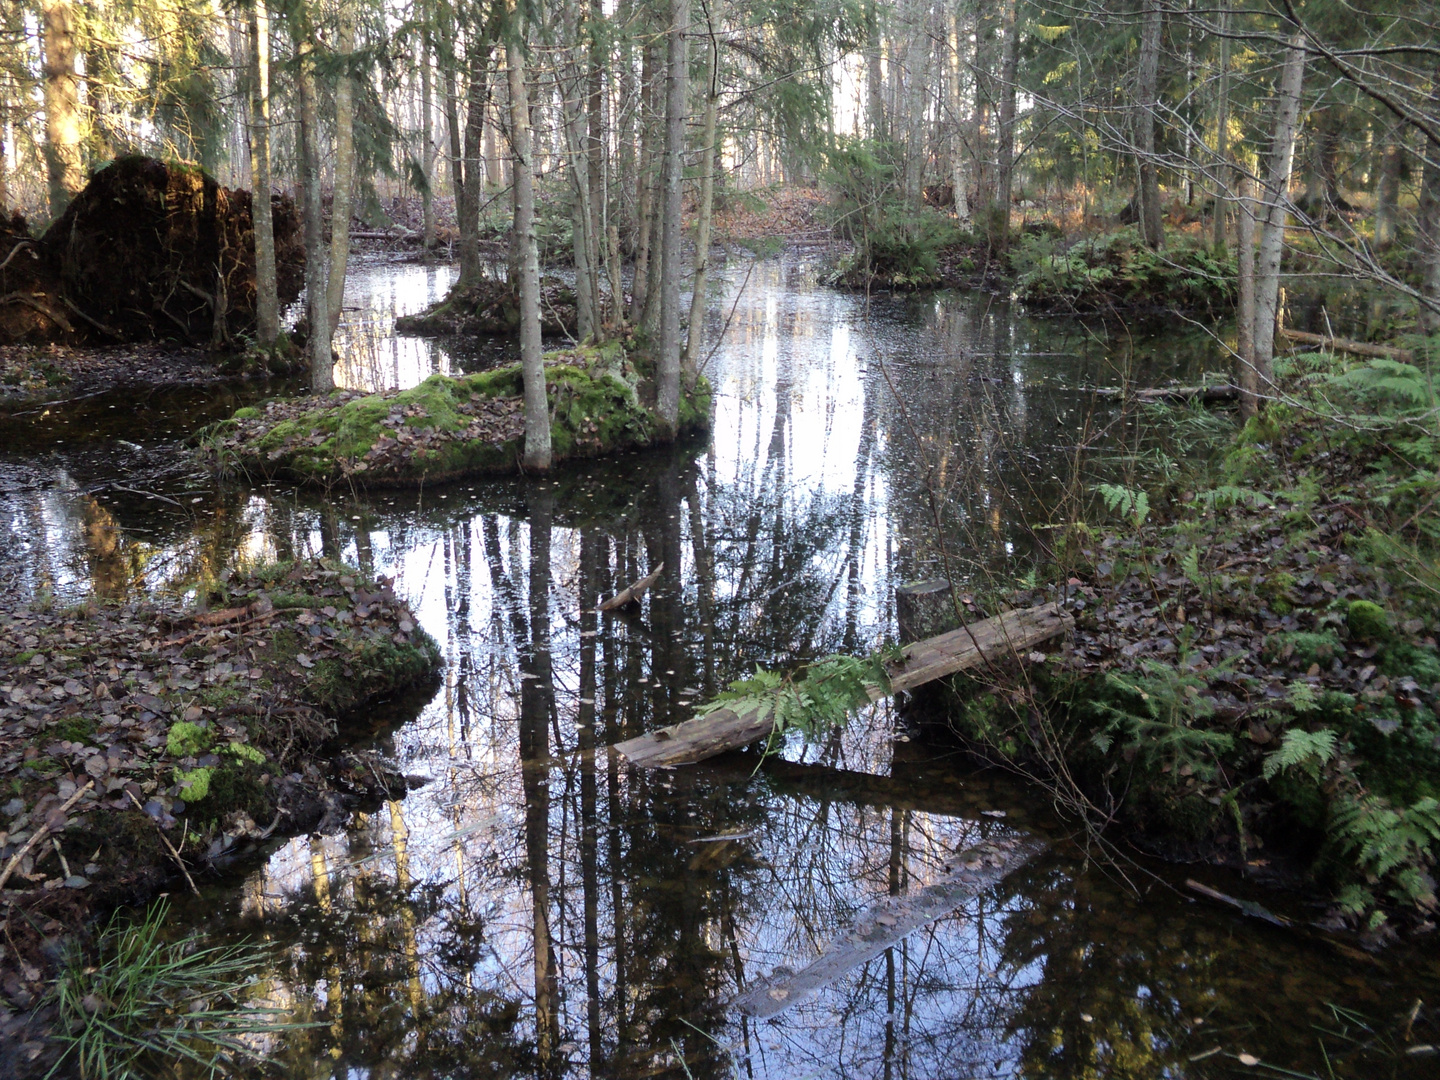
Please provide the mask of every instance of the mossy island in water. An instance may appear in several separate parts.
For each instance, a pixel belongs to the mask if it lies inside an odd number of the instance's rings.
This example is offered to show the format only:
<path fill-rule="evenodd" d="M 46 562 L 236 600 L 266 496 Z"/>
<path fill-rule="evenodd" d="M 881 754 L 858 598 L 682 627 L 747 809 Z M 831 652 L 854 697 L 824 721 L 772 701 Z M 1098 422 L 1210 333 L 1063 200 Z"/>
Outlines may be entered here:
<path fill-rule="evenodd" d="M 478 474 L 512 472 L 520 468 L 524 449 L 523 375 L 519 363 L 486 372 L 457 376 L 433 375 L 412 389 L 369 394 L 341 389 L 324 399 L 301 398 L 271 402 L 263 408 L 245 408 L 209 431 L 203 443 L 216 468 L 321 485 L 343 480 L 378 486 L 432 483 Z M 653 408 L 655 390 L 649 358 L 617 341 L 547 353 L 544 358 L 550 407 L 553 462 L 601 456 L 666 441 L 665 427 Z M 702 376 L 693 390 L 681 393 L 678 436 L 708 430 L 711 388 Z"/>
<path fill-rule="evenodd" d="M 395 326 L 396 333 L 420 335 L 512 336 L 518 333 L 521 321 L 519 295 L 508 281 L 486 278 L 471 283 L 457 283 L 443 299 L 418 314 L 396 318 Z M 577 326 L 577 300 L 573 289 L 557 277 L 543 277 L 541 281 L 540 310 L 542 335 L 559 335 L 575 334 Z"/>

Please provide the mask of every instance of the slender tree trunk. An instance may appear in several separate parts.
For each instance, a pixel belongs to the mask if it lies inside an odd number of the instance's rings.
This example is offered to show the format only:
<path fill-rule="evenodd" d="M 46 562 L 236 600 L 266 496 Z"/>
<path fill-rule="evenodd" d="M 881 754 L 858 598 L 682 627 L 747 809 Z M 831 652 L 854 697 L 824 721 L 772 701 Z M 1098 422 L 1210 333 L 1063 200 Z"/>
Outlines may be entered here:
<path fill-rule="evenodd" d="M 306 262 L 305 277 L 309 367 L 313 394 L 328 393 L 334 386 L 328 295 L 327 253 L 324 241 L 318 111 L 314 67 L 314 46 L 309 27 L 304 27 L 296 44 L 299 109 L 299 128 Z"/>
<path fill-rule="evenodd" d="M 659 355 L 657 367 L 657 414 L 673 436 L 679 427 L 680 359 L 679 292 L 681 272 L 682 198 L 688 70 L 689 0 L 671 0 L 668 39 L 663 227 L 662 241 L 663 273 L 661 288 Z"/>
<path fill-rule="evenodd" d="M 355 173 L 354 144 L 354 82 L 347 70 L 338 76 L 335 92 L 335 128 L 336 150 L 332 204 L 330 258 L 327 298 L 330 332 L 333 336 L 338 327 L 343 310 L 343 300 L 350 242 L 350 224 Z M 337 50 L 348 59 L 355 49 L 354 11 L 352 2 L 346 0 L 340 5 Z"/>
<path fill-rule="evenodd" d="M 1254 328 L 1255 370 L 1262 392 L 1269 392 L 1279 294 L 1280 271 L 1288 206 L 1288 188 L 1293 162 L 1305 60 L 1301 32 L 1297 31 L 1287 52 L 1276 97 L 1274 136 L 1269 157 L 1267 178 L 1263 193 L 1262 224 L 1256 271 L 1256 304 Z"/>
<path fill-rule="evenodd" d="M 420 13 L 422 23 L 421 78 L 421 168 L 424 182 L 421 193 L 422 201 L 422 245 L 427 252 L 436 245 L 436 228 L 433 185 L 435 174 L 436 151 L 433 127 L 433 54 L 432 39 L 433 31 L 428 4 L 421 2 Z"/>
<path fill-rule="evenodd" d="M 904 194 L 911 206 L 918 209 L 922 203 L 924 167 L 926 160 L 926 144 L 924 123 L 929 82 L 930 37 L 928 32 L 929 0 L 921 0 L 911 5 L 912 24 L 906 52 L 905 113 L 905 143 Z"/>
<path fill-rule="evenodd" d="M 459 117 L 459 102 L 457 69 L 460 62 L 453 49 L 454 26 L 452 22 L 446 28 L 452 39 L 449 61 L 444 70 L 445 113 L 448 152 L 447 163 L 453 196 L 457 211 L 464 201 L 465 178 L 463 158 L 462 136 Z"/>
<path fill-rule="evenodd" d="M 1018 58 L 1017 0 L 1005 0 L 1003 11 L 1003 33 L 1001 71 L 998 162 L 991 242 L 994 247 L 1004 249 L 1008 244 L 1013 182 L 1015 115 L 1016 110 Z"/>
<path fill-rule="evenodd" d="M 41 34 L 44 56 L 43 68 L 46 139 L 45 153 L 49 183 L 49 200 L 52 219 L 60 216 L 69 202 L 84 186 L 81 151 L 82 133 L 76 58 L 74 13 L 68 0 L 43 0 L 41 7 Z"/>
<path fill-rule="evenodd" d="M 519 295 L 521 315 L 520 340 L 525 402 L 525 441 L 524 466 L 527 470 L 545 471 L 550 468 L 552 452 L 548 401 L 541 349 L 538 252 L 535 233 L 532 141 L 522 42 L 519 38 L 519 27 L 509 28 L 506 57 L 510 104 L 510 131 L 515 199 L 514 231 L 520 243 Z M 512 20 L 519 17 L 513 2 L 509 13 Z"/>
<path fill-rule="evenodd" d="M 1417 243 L 1421 264 L 1421 291 L 1425 301 L 1419 312 L 1420 329 L 1427 334 L 1440 333 L 1440 142 L 1426 140 L 1417 218 Z M 1432 75 L 1432 88 L 1429 101 L 1431 117 L 1440 116 L 1440 68 Z"/>
<path fill-rule="evenodd" d="M 466 117 L 464 131 L 462 171 L 464 175 L 464 183 L 457 201 L 457 219 L 460 264 L 457 285 L 472 285 L 483 276 L 479 253 L 479 213 L 483 195 L 482 164 L 486 86 L 488 78 L 489 57 L 472 40 L 467 55 Z"/>
<path fill-rule="evenodd" d="M 1137 90 L 1140 107 L 1137 117 L 1138 127 L 1139 218 L 1142 236 L 1147 245 L 1158 250 L 1164 246 L 1164 240 L 1160 201 L 1155 137 L 1158 106 L 1158 71 L 1160 47 L 1163 33 L 1164 11 L 1158 0 L 1149 0 L 1152 6 L 1145 12 L 1141 33 Z"/>
<path fill-rule="evenodd" d="M 1402 144 L 1392 139 L 1386 141 L 1381 152 L 1377 179 L 1375 203 L 1375 247 L 1382 251 L 1392 246 L 1395 240 L 1400 183 L 1404 159 L 1404 149 Z"/>
<path fill-rule="evenodd" d="M 631 321 L 637 324 L 644 322 L 648 304 L 650 259 L 653 234 L 654 171 L 656 134 L 656 46 L 653 41 L 643 49 L 641 85 L 639 89 L 640 127 L 640 143 L 636 181 L 636 214 L 635 261 L 632 285 L 632 306 Z"/>
<path fill-rule="evenodd" d="M 967 163 L 966 126 L 963 119 L 962 70 L 961 52 L 965 39 L 960 7 L 957 3 L 951 8 L 949 32 L 949 102 L 952 132 L 951 157 L 951 170 L 954 208 L 957 220 L 963 223 L 970 219 L 971 205 Z"/>
<path fill-rule="evenodd" d="M 881 20 L 881 7 L 876 0 L 867 0 L 865 12 L 867 36 L 866 61 L 867 87 L 867 124 L 870 137 L 881 141 L 887 137 L 887 128 L 884 103 L 883 43 Z"/>
<path fill-rule="evenodd" d="M 693 388 L 697 377 L 699 353 L 703 338 L 703 326 L 706 307 L 706 291 L 713 208 L 714 176 L 717 161 L 716 142 L 718 111 L 718 48 L 712 24 L 709 28 L 710 60 L 707 78 L 702 140 L 700 175 L 701 186 L 698 212 L 693 289 L 684 362 L 684 376 L 686 385 Z"/>
<path fill-rule="evenodd" d="M 252 0 L 249 20 L 252 72 L 251 132 L 249 142 L 252 183 L 252 219 L 256 265 L 256 332 L 258 344 L 263 348 L 273 348 L 279 336 L 279 309 L 271 195 L 270 129 L 270 32 L 267 0 Z"/>
<path fill-rule="evenodd" d="M 595 337 L 599 314 L 594 307 L 594 268 L 590 260 L 591 246 L 589 231 L 591 226 L 588 141 L 585 130 L 586 114 L 587 72 L 578 52 L 580 36 L 578 1 L 570 0 L 563 13 L 565 37 L 573 48 L 563 62 L 564 76 L 557 79 L 561 107 L 566 163 L 572 190 L 572 257 L 574 265 L 578 339 L 584 341 Z"/>
<path fill-rule="evenodd" d="M 1226 175 L 1228 155 L 1230 41 L 1228 35 L 1230 16 L 1228 0 L 1221 0 L 1219 17 L 1222 36 L 1219 45 L 1219 67 L 1217 83 L 1216 120 L 1216 153 L 1213 214 L 1212 219 L 1212 247 L 1218 252 L 1223 252 L 1226 244 L 1226 218 L 1227 186 L 1221 178 Z"/>
<path fill-rule="evenodd" d="M 587 19 L 588 38 L 587 73 L 587 152 L 586 157 L 589 200 L 587 235 L 592 286 L 591 306 L 595 314 L 595 331 L 597 341 L 604 339 L 605 317 L 600 281 L 605 260 L 602 239 L 605 230 L 607 201 L 604 176 L 605 158 L 603 106 L 604 102 L 603 69 L 605 58 L 599 30 L 605 18 L 602 3 L 592 0 Z"/>
<path fill-rule="evenodd" d="M 1238 291 L 1236 318 L 1237 326 L 1237 343 L 1236 347 L 1237 379 L 1241 392 L 1242 413 L 1247 417 L 1255 415 L 1258 410 L 1259 381 L 1255 364 L 1254 334 L 1256 305 L 1255 282 L 1255 204 L 1253 198 L 1253 182 L 1247 175 L 1239 181 L 1237 213 L 1237 245 Z"/>

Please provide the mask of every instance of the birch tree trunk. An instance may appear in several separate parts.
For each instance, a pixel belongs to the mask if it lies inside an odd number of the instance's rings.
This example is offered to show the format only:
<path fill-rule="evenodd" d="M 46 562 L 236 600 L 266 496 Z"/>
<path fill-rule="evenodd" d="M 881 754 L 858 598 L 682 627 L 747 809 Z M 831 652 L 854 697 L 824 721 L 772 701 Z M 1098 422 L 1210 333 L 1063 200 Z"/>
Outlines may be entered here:
<path fill-rule="evenodd" d="M 1254 325 L 1254 369 L 1262 392 L 1267 392 L 1270 385 L 1285 226 L 1288 209 L 1288 188 L 1293 162 L 1305 60 L 1301 31 L 1296 31 L 1287 52 L 1276 96 L 1274 136 L 1271 148 L 1261 211 L 1262 224 L 1256 271 L 1256 303 Z"/>
<path fill-rule="evenodd" d="M 524 466 L 527 470 L 545 471 L 550 468 L 552 455 L 548 401 L 541 349 L 538 255 L 534 221 L 533 153 L 522 41 L 519 26 L 510 26 L 507 33 L 506 60 L 510 102 L 510 132 L 515 199 L 514 230 L 520 245 L 519 299 L 521 316 L 520 339 L 525 405 L 525 439 Z M 513 0 L 508 13 L 512 21 L 519 18 Z"/>
<path fill-rule="evenodd" d="M 52 219 L 60 216 L 70 201 L 84 186 L 81 150 L 82 134 L 72 5 L 66 0 L 43 0 L 40 13 L 43 61 L 46 144 L 45 153 L 49 184 L 49 202 Z"/>
<path fill-rule="evenodd" d="M 336 333 L 343 310 L 343 300 L 350 242 L 350 225 L 355 174 L 354 143 L 354 82 L 347 69 L 338 76 L 335 92 L 335 128 L 336 150 L 332 204 L 330 258 L 327 294 L 330 335 Z M 355 28 L 353 0 L 344 0 L 340 6 L 337 49 L 348 61 L 355 48 Z"/>
<path fill-rule="evenodd" d="M 718 47 L 711 24 L 708 28 L 711 55 L 707 78 L 702 140 L 700 174 L 701 186 L 697 222 L 693 288 L 683 369 L 686 386 L 693 388 L 698 374 L 699 351 L 703 341 L 703 326 L 706 307 L 706 289 L 713 209 L 714 175 L 717 160 L 716 137 L 718 114 Z"/>
<path fill-rule="evenodd" d="M 1240 388 L 1242 414 L 1247 418 L 1257 413 L 1259 384 L 1255 362 L 1254 337 L 1256 304 L 1255 283 L 1255 205 L 1253 199 L 1253 181 L 1247 176 L 1240 179 L 1237 206 L 1237 249 L 1238 291 L 1236 316 L 1237 334 L 1236 356 L 1238 384 Z"/>
<path fill-rule="evenodd" d="M 672 436 L 678 431 L 680 383 L 679 287 L 681 272 L 682 198 L 688 71 L 689 0 L 671 0 L 666 85 L 666 123 L 662 244 L 663 272 L 661 287 L 659 354 L 657 368 L 657 414 Z"/>
<path fill-rule="evenodd" d="M 1005 0 L 1002 21 L 1004 38 L 1002 44 L 998 145 L 998 160 L 991 240 L 992 246 L 1002 250 L 1008 246 L 1014 163 L 1014 135 L 1017 90 L 1018 46 L 1017 0 Z"/>
<path fill-rule="evenodd" d="M 1148 246 L 1158 250 L 1164 246 L 1156 153 L 1156 115 L 1158 108 L 1158 65 L 1165 13 L 1158 0 L 1150 0 L 1152 6 L 1146 11 L 1142 25 L 1137 80 L 1137 95 L 1140 107 L 1137 116 L 1138 128 L 1139 218 L 1142 237 Z"/>
<path fill-rule="evenodd" d="M 317 97 L 314 67 L 314 44 L 309 25 L 296 28 L 299 39 L 296 43 L 300 154 L 302 171 L 302 189 L 306 259 L 305 278 L 309 368 L 312 394 L 328 393 L 334 386 L 328 295 L 327 253 L 324 241 Z"/>
<path fill-rule="evenodd" d="M 249 16 L 249 29 L 252 77 L 251 127 L 249 145 L 252 185 L 252 219 L 256 264 L 256 338 L 260 347 L 269 349 L 275 345 L 279 334 L 279 308 L 271 194 L 270 127 L 270 32 L 267 0 L 253 0 Z"/>

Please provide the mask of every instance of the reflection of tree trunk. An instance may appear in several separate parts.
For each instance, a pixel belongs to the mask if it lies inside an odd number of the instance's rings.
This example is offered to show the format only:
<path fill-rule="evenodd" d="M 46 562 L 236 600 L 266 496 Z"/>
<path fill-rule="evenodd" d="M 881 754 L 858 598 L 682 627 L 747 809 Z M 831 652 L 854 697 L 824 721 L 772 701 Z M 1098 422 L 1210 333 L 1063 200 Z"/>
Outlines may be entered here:
<path fill-rule="evenodd" d="M 525 807 L 525 837 L 527 874 L 531 888 L 537 1054 L 542 1074 L 554 1072 L 558 1027 L 558 1002 L 556 965 L 549 918 L 548 840 L 549 820 L 549 724 L 553 695 L 549 607 L 551 528 L 553 516 L 553 495 L 538 492 L 530 502 L 529 612 L 531 636 L 521 658 L 522 678 L 520 700 L 520 751 Z"/>
<path fill-rule="evenodd" d="M 591 529 L 581 534 L 579 577 L 580 630 L 579 695 L 577 734 L 581 758 L 580 788 L 581 854 L 584 925 L 584 945 L 590 1068 L 595 1071 L 603 1059 L 599 974 L 599 919 L 597 782 L 595 757 L 596 739 L 596 634 L 598 617 L 595 611 L 599 599 L 597 572 L 602 554 L 596 533 Z"/>
<path fill-rule="evenodd" d="M 333 503 L 327 501 L 321 508 L 320 523 L 322 554 L 324 558 L 335 561 L 339 561 L 341 557 L 341 547 L 338 512 Z"/>
<path fill-rule="evenodd" d="M 396 883 L 400 896 L 400 908 L 402 944 L 407 976 L 407 993 L 412 1015 L 418 1023 L 423 1014 L 424 994 L 421 982 L 415 912 L 410 897 L 412 884 L 408 856 L 408 828 L 403 816 L 403 808 L 398 801 L 390 800 L 388 804 L 395 855 Z"/>
<path fill-rule="evenodd" d="M 870 464 L 875 441 L 876 423 L 876 404 L 869 377 L 862 380 L 863 403 L 860 437 L 857 449 L 851 502 L 846 563 L 847 567 L 846 615 L 843 651 L 858 652 L 861 648 L 858 632 L 858 614 L 860 591 L 860 565 L 863 555 L 865 523 L 867 516 L 866 491 L 870 476 Z"/>
<path fill-rule="evenodd" d="M 715 569 L 706 531 L 704 516 L 696 484 L 696 469 L 687 470 L 684 494 L 688 506 L 697 595 L 697 611 L 701 638 L 702 688 L 706 698 L 715 694 L 715 636 L 714 631 Z"/>

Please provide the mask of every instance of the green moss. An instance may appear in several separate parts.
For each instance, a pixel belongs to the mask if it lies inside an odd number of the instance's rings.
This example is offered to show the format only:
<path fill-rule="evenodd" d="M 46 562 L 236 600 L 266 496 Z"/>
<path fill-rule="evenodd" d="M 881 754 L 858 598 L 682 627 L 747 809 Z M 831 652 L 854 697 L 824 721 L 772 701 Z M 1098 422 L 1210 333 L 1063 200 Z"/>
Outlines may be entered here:
<path fill-rule="evenodd" d="M 59 740 L 67 740 L 72 742 L 89 743 L 96 730 L 94 721 L 88 717 L 78 716 L 70 716 L 61 720 L 50 728 L 48 734 Z"/>
<path fill-rule="evenodd" d="M 1266 644 L 1266 654 L 1283 658 L 1288 650 L 1290 658 L 1304 668 L 1316 663 L 1327 666 L 1343 649 L 1337 636 L 1329 632 L 1287 632 L 1273 635 Z"/>
<path fill-rule="evenodd" d="M 231 419 L 240 420 L 256 419 L 262 414 L 257 407 L 248 406 L 238 409 Z"/>
<path fill-rule="evenodd" d="M 11 664 L 18 666 L 28 663 L 37 653 L 37 649 L 26 649 L 16 654 L 12 659 Z"/>
<path fill-rule="evenodd" d="M 1363 600 L 1354 600 L 1349 603 L 1347 614 L 1347 626 L 1353 638 L 1363 641 L 1381 640 L 1389 636 L 1390 628 L 1388 616 L 1384 609 L 1374 602 Z"/>
<path fill-rule="evenodd" d="M 192 757 L 206 752 L 212 744 L 212 735 L 208 730 L 188 721 L 178 721 L 171 726 L 167 736 L 167 752 L 171 757 L 178 758 Z"/>
<path fill-rule="evenodd" d="M 209 795 L 212 775 L 216 770 L 212 767 L 199 767 L 191 770 L 174 770 L 174 779 L 181 789 L 181 797 L 188 803 L 203 801 Z"/>
<path fill-rule="evenodd" d="M 305 685 L 305 695 L 324 710 L 342 714 L 350 712 L 369 699 L 417 682 L 438 666 L 441 657 L 438 645 L 421 629 L 412 633 L 413 643 L 397 643 L 390 638 L 356 638 L 336 643 L 345 649 L 344 659 L 328 657 L 316 662 Z"/>

